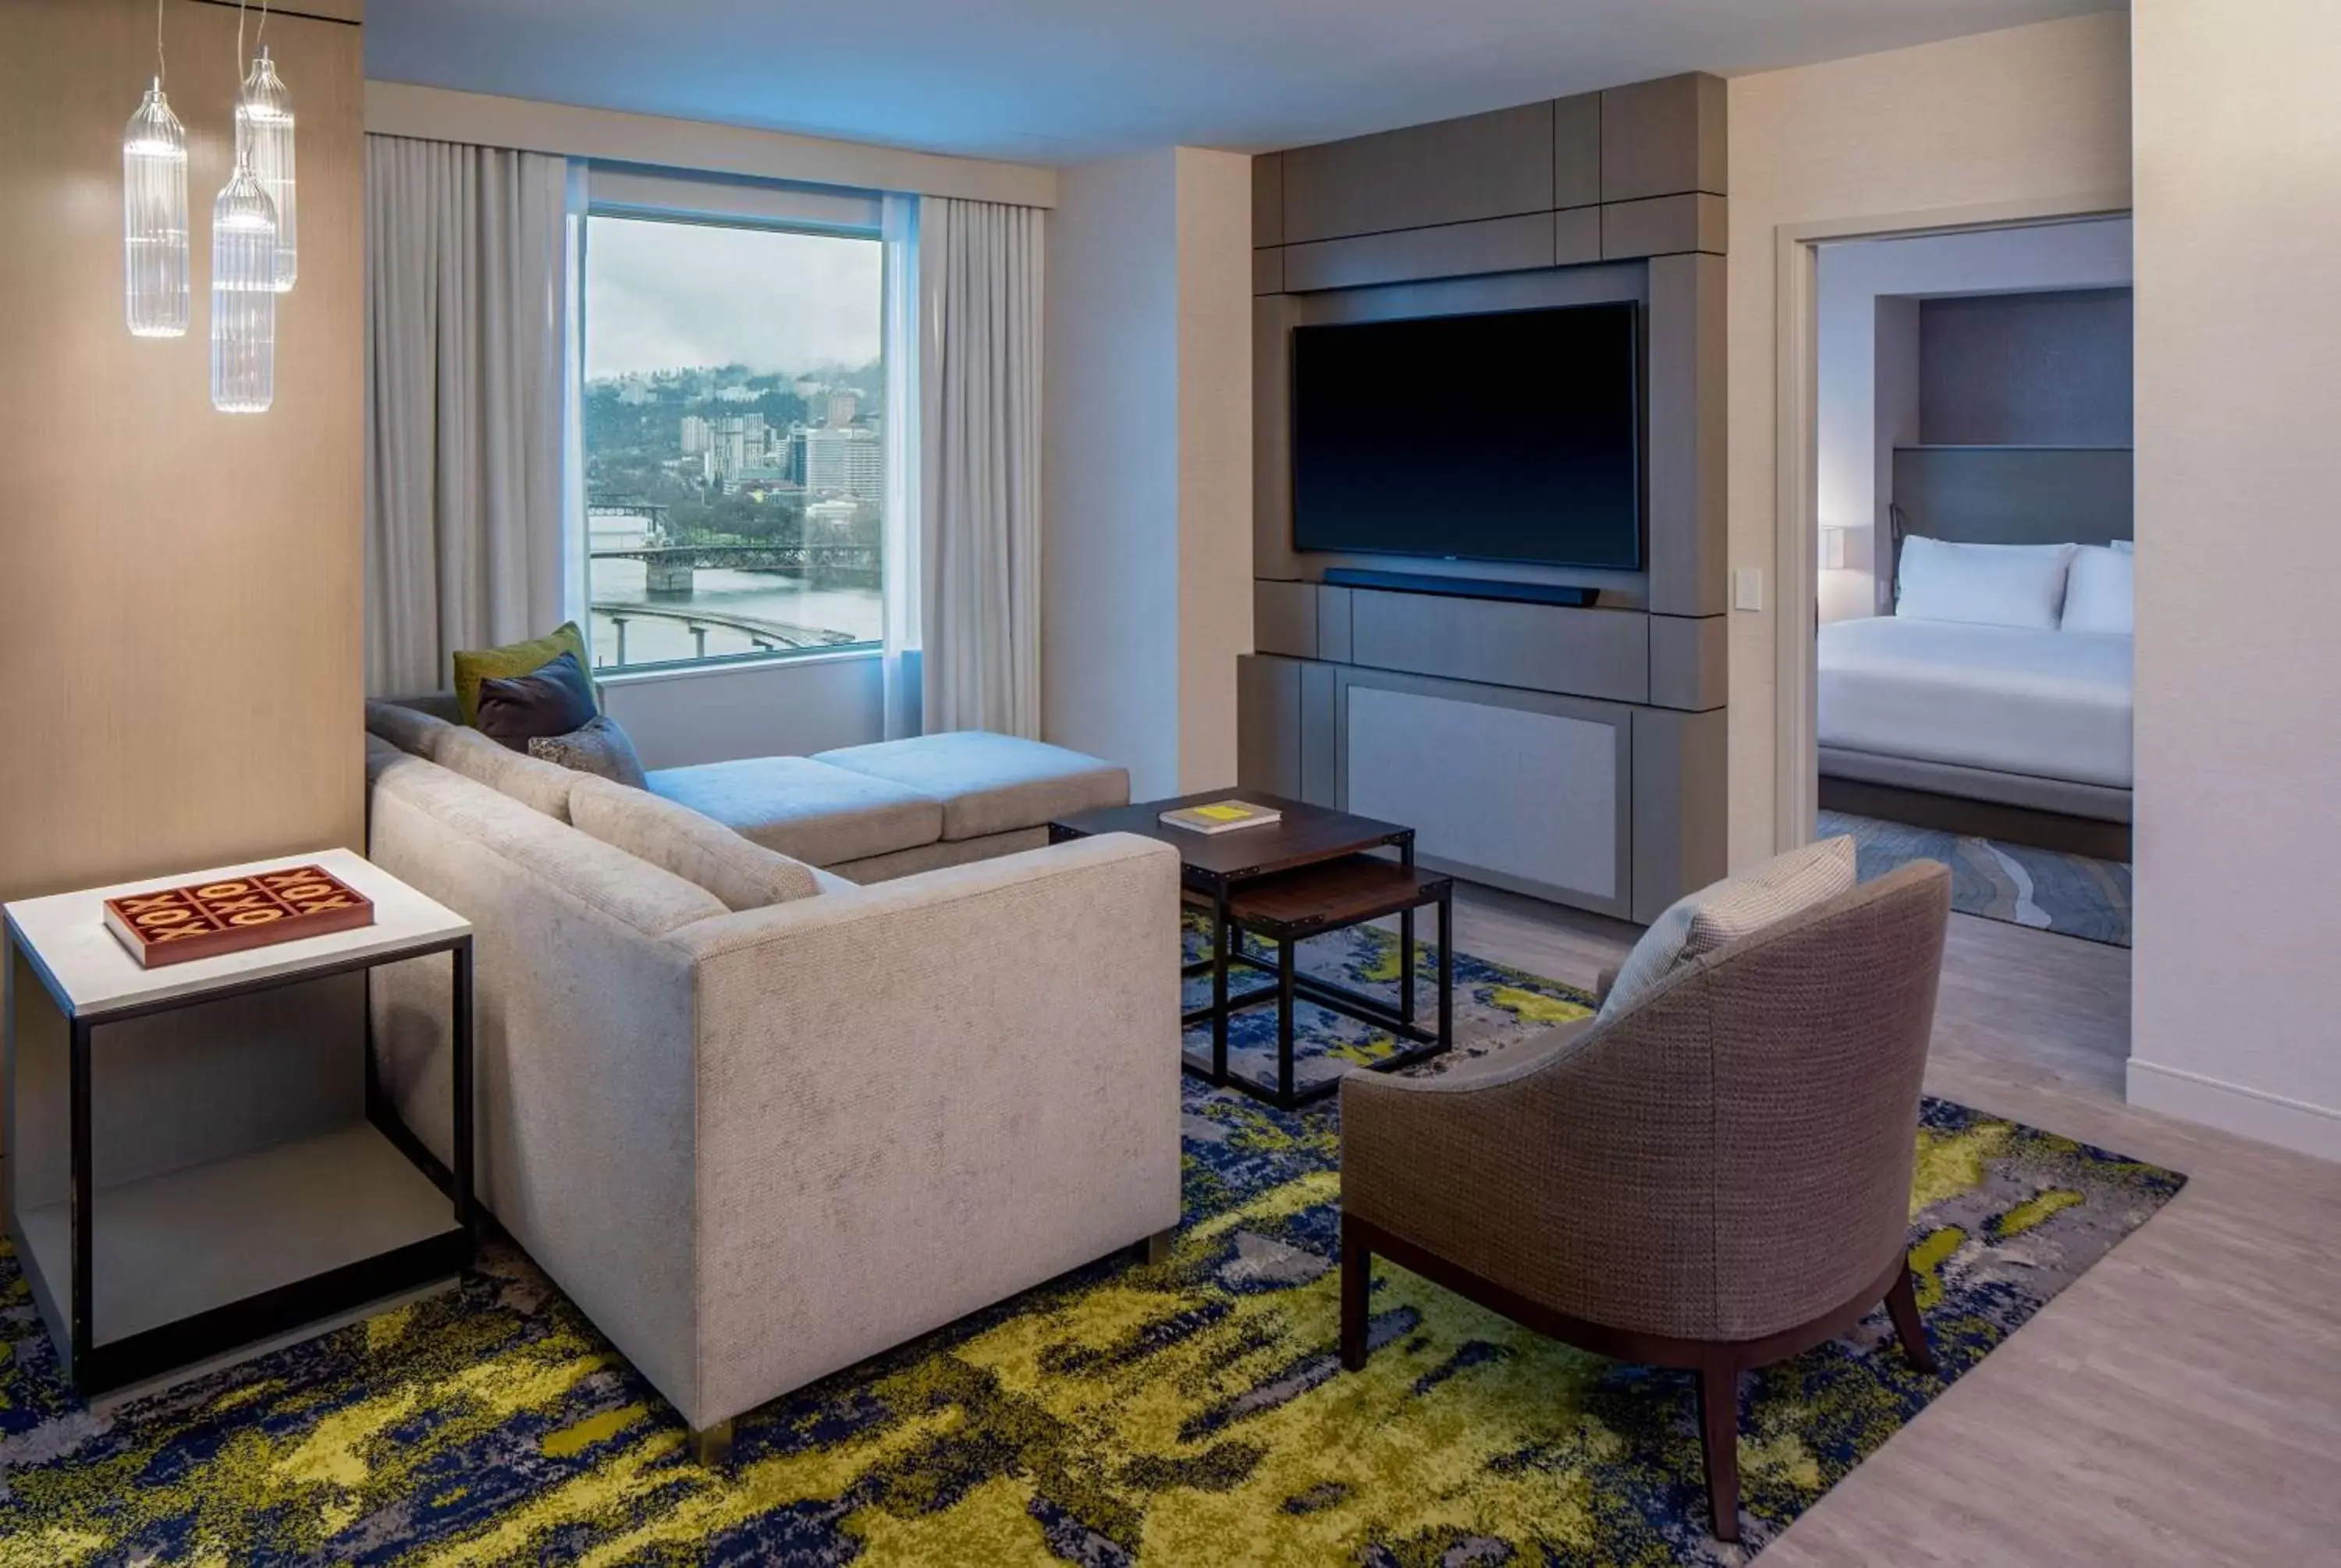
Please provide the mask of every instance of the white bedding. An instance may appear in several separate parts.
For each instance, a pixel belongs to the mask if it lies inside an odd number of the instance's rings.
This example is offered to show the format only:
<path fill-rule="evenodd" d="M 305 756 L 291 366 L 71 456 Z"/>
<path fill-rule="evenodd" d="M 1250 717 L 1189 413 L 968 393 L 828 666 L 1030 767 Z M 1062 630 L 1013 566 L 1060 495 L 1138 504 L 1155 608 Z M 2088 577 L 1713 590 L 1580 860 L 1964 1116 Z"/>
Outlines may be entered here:
<path fill-rule="evenodd" d="M 2132 786 L 2132 638 L 2121 636 L 1878 617 L 1827 623 L 1818 630 L 1818 739 L 1827 747 L 2124 789 Z"/>

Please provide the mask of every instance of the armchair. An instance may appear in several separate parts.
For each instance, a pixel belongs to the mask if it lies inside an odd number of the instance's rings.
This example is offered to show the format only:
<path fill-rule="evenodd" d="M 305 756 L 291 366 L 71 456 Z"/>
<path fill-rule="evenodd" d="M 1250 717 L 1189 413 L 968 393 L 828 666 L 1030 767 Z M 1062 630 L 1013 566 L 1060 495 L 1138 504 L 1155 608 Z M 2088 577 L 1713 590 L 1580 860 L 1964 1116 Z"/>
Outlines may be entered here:
<path fill-rule="evenodd" d="M 1371 1259 L 1379 1255 L 1535 1330 L 1615 1359 L 1697 1371 L 1701 1439 L 1717 1536 L 1737 1541 L 1738 1375 L 1835 1337 L 1885 1301 L 1905 1353 L 1923 1372 L 1933 1370 L 1905 1255 L 1917 1116 L 1950 899 L 1945 868 L 1920 862 L 1792 916 L 1683 966 L 1638 1005 L 1430 1079 L 1353 1075 L 1343 1082 L 1341 1356 L 1347 1369 L 1367 1359 Z"/>

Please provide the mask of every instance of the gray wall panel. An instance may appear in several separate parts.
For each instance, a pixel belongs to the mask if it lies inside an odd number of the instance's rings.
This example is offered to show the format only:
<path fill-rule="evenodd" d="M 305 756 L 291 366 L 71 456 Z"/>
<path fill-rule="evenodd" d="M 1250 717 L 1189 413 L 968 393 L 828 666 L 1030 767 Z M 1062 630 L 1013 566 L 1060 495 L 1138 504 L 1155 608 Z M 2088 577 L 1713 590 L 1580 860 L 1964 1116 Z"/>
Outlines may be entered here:
<path fill-rule="evenodd" d="M 1549 210 L 1552 203 L 1554 141 L 1552 104 L 1543 103 L 1289 151 L 1282 155 L 1282 240 L 1291 243 Z"/>
<path fill-rule="evenodd" d="M 1728 243 L 1728 214 L 1725 198 L 1703 194 L 1686 194 L 1605 205 L 1599 208 L 1602 258 L 1609 261 L 1694 251 L 1724 253 Z"/>
<path fill-rule="evenodd" d="M 1255 249 L 1252 254 L 1252 292 L 1256 296 L 1283 293 L 1283 250 L 1276 247 Z"/>
<path fill-rule="evenodd" d="M 1292 293 L 1546 268 L 1555 264 L 1554 217 L 1549 212 L 1518 216 L 1290 245 L 1282 249 L 1284 288 Z"/>
<path fill-rule="evenodd" d="M 1344 664 L 1353 661 L 1352 617 L 1352 590 L 1347 588 L 1320 584 L 1318 588 L 1318 659 Z"/>
<path fill-rule="evenodd" d="M 1253 243 L 1257 246 L 1280 245 L 1284 240 L 1282 218 L 1284 153 L 1271 153 L 1256 155 L 1252 162 L 1252 214 Z"/>
<path fill-rule="evenodd" d="M 1695 619 L 1654 615 L 1649 618 L 1650 642 L 1650 702 L 1659 706 L 1694 711 L 1724 707 L 1728 679 L 1728 617 L 1717 616 Z"/>
<path fill-rule="evenodd" d="M 1300 799 L 1302 788 L 1302 750 L 1301 666 L 1289 660 L 1257 655 L 1238 657 L 1239 739 L 1238 786 Z"/>
<path fill-rule="evenodd" d="M 1378 748 L 1370 758 L 1384 784 L 1419 766 L 1420 795 L 1430 813 L 1408 823 L 1418 829 L 1420 862 L 1469 878 L 1607 914 L 1625 916 L 1631 904 L 1632 709 L 1568 697 L 1381 671 L 1343 669 L 1338 674 L 1342 809 L 1365 809 L 1375 802 L 1362 799 L 1352 773 L 1357 749 L 1352 729 L 1359 694 L 1397 692 L 1505 713 L 1542 715 L 1609 729 L 1613 732 L 1609 775 L 1599 782 L 1608 803 L 1579 799 L 1549 781 L 1522 776 L 1504 723 L 1482 729 L 1489 742 L 1473 747 Z M 1519 874 L 1521 866 L 1581 857 L 1590 849 L 1611 870 L 1610 888 L 1574 886 Z M 1464 858 L 1441 854 L 1441 848 L 1487 839 L 1486 822 L 1474 815 L 1499 809 L 1509 815 L 1495 850 Z"/>
<path fill-rule="evenodd" d="M 1579 609 L 1360 590 L 1352 592 L 1353 656 L 1358 665 L 1623 702 L 1644 702 L 1649 699 L 1649 642 L 1644 616 L 1633 611 Z"/>
<path fill-rule="evenodd" d="M 1686 616 L 1717 615 L 1727 610 L 1725 260 L 1704 253 L 1655 258 L 1649 264 L 1649 607 L 1653 612 Z"/>
<path fill-rule="evenodd" d="M 1597 263 L 1602 258 L 1602 207 L 1589 206 L 1558 212 L 1553 214 L 1555 263 L 1563 267 Z"/>
<path fill-rule="evenodd" d="M 1602 201 L 1618 202 L 1691 191 L 1726 194 L 1726 88 L 1720 77 L 1696 73 L 1616 88 L 1602 92 Z"/>
<path fill-rule="evenodd" d="M 1254 642 L 1257 652 L 1302 659 L 1317 657 L 1319 650 L 1317 585 L 1304 582 L 1256 580 L 1254 585 Z"/>
<path fill-rule="evenodd" d="M 1341 795 L 1338 710 L 1340 670 L 1320 662 L 1300 665 L 1300 799 L 1329 809 L 1340 809 Z"/>
<path fill-rule="evenodd" d="M 1601 202 L 1601 94 L 1589 93 L 1556 101 L 1552 105 L 1554 120 L 1553 205 L 1559 208 L 1588 206 Z"/>
<path fill-rule="evenodd" d="M 1631 919 L 1649 924 L 1682 896 L 1720 878 L 1727 873 L 1727 714 L 1720 710 L 1695 714 L 1645 708 L 1633 710 Z"/>
<path fill-rule="evenodd" d="M 2128 287 L 1926 299 L 1918 303 L 1920 442 L 1926 444 L 2127 446 L 2134 441 L 2132 292 Z"/>

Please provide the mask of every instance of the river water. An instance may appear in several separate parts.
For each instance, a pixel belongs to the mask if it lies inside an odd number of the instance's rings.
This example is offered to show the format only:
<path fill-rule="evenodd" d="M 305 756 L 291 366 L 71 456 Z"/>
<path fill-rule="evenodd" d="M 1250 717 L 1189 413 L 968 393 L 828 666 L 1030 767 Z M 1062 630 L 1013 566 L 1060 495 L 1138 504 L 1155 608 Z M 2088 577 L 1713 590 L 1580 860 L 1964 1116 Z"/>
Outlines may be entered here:
<path fill-rule="evenodd" d="M 749 618 L 812 630 L 845 632 L 860 642 L 882 641 L 883 614 L 882 591 L 875 588 L 811 586 L 790 575 L 717 568 L 696 571 L 691 596 L 661 595 L 654 600 L 646 590 L 644 564 L 632 560 L 597 560 L 590 562 L 590 595 L 595 607 L 592 637 L 597 670 L 614 669 L 618 660 L 618 630 L 600 606 L 643 605 L 660 610 L 696 610 Z M 698 657 L 694 637 L 683 621 L 646 614 L 629 618 L 625 631 L 625 660 L 628 667 Z M 706 655 L 712 658 L 755 651 L 750 638 L 742 632 L 712 628 L 706 636 Z"/>

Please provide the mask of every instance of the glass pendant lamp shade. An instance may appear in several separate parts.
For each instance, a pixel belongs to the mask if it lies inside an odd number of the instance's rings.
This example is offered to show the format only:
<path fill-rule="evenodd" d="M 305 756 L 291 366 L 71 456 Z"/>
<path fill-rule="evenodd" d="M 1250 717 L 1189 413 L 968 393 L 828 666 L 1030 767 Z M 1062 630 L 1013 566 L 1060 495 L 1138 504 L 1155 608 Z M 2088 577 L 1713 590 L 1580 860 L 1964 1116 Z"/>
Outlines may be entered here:
<path fill-rule="evenodd" d="M 297 273 L 297 201 L 295 170 L 294 118 L 288 93 L 279 76 L 267 49 L 264 45 L 243 84 L 234 114 L 237 154 L 250 163 L 254 176 L 273 203 L 277 219 L 276 289 L 282 293 L 294 287 Z"/>
<path fill-rule="evenodd" d="M 168 104 L 158 75 L 125 127 L 123 150 L 126 323 L 132 334 L 142 337 L 180 337 L 187 332 L 190 315 L 187 148 L 184 129 Z"/>
<path fill-rule="evenodd" d="M 273 402 L 274 344 L 277 287 L 277 220 L 274 205 L 245 158 L 240 156 L 227 184 L 222 188 L 214 208 L 211 332 L 211 386 L 213 405 L 223 412 L 265 412 Z"/>

